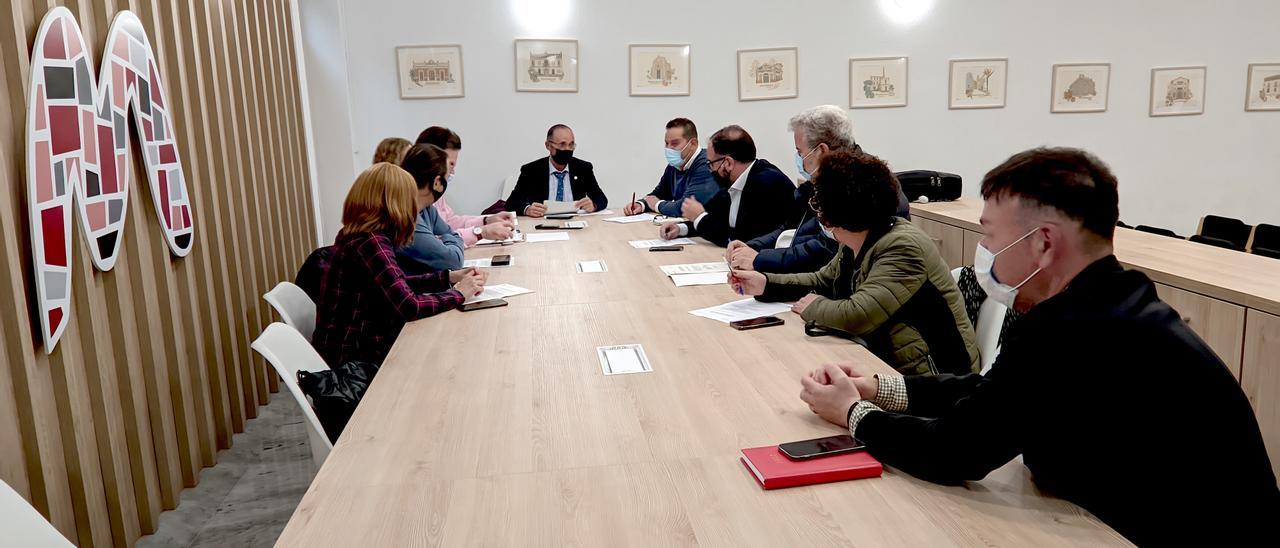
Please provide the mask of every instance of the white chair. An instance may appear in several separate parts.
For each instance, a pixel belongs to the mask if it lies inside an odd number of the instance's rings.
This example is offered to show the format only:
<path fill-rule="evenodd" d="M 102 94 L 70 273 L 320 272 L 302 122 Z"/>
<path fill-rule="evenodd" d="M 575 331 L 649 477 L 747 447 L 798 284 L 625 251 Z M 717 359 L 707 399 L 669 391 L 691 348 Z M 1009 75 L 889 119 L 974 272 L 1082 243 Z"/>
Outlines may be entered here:
<path fill-rule="evenodd" d="M 21 496 L 3 481 L 0 481 L 0 534 L 3 538 L 0 542 L 1 546 L 28 547 L 70 547 L 74 546 Z"/>
<path fill-rule="evenodd" d="M 519 177 L 519 171 L 508 176 L 504 179 L 501 191 L 501 195 L 496 199 L 500 200 L 506 200 L 511 194 Z M 522 212 L 515 212 L 518 214 L 522 214 Z"/>
<path fill-rule="evenodd" d="M 310 426 L 309 433 L 312 455 L 317 467 L 321 465 L 327 456 L 332 446 L 307 397 L 298 385 L 297 371 L 321 371 L 330 369 L 323 359 L 306 339 L 295 329 L 282 323 L 274 322 L 268 326 L 251 346 L 272 365 L 301 408 Z"/>
<path fill-rule="evenodd" d="M 312 339 L 315 327 L 316 315 L 316 304 L 301 288 L 290 282 L 282 281 L 262 297 L 276 310 L 283 322 L 295 329 L 308 340 Z"/>
<path fill-rule="evenodd" d="M 975 329 L 975 333 L 980 354 L 981 373 L 986 374 L 990 369 L 1000 351 L 999 342 L 1002 328 L 1007 310 L 1005 306 L 989 298 L 983 302 L 979 309 L 978 320 Z M 957 268 L 952 271 L 954 277 L 958 282 L 962 268 Z"/>
<path fill-rule="evenodd" d="M 790 247 L 795 237 L 796 229 L 790 229 L 782 232 L 777 239 L 775 243 L 775 248 L 778 249 Z"/>

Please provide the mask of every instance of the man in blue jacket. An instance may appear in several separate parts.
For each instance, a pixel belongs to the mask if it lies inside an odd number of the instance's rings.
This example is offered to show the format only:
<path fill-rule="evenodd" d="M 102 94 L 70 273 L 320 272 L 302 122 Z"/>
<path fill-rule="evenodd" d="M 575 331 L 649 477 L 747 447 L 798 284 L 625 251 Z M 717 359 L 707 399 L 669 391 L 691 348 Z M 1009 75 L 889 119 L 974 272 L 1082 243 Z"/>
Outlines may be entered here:
<path fill-rule="evenodd" d="M 664 141 L 667 166 L 664 171 L 657 186 L 644 198 L 624 207 L 624 215 L 634 215 L 647 212 L 657 213 L 670 217 L 680 217 L 684 199 L 691 197 L 702 203 L 708 203 L 719 190 L 708 166 L 706 152 L 700 149 L 696 125 L 690 119 L 680 117 L 667 122 Z"/>
<path fill-rule="evenodd" d="M 749 241 L 732 241 L 728 247 L 728 258 L 732 267 L 739 270 L 753 270 L 766 273 L 816 272 L 835 256 L 839 244 L 825 234 L 808 204 L 813 191 L 810 178 L 824 156 L 836 150 L 862 150 L 854 139 L 851 122 L 843 108 L 833 105 L 822 105 L 808 109 L 793 117 L 789 122 L 789 128 L 792 132 L 796 151 L 794 159 L 798 176 L 802 182 L 795 192 L 796 213 L 772 231 Z M 910 220 L 909 203 L 899 188 L 899 205 L 897 216 Z M 777 242 L 786 230 L 795 230 L 793 238 L 789 245 L 778 247 Z"/>

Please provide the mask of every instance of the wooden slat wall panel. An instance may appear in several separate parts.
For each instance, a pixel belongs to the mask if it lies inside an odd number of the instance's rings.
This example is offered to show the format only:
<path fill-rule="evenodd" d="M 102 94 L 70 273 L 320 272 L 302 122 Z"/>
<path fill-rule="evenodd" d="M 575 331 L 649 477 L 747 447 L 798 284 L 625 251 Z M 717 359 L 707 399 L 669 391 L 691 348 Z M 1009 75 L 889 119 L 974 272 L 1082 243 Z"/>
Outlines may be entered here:
<path fill-rule="evenodd" d="M 290 280 L 316 242 L 295 57 L 291 0 L 14 0 L 0 10 L 0 71 L 7 75 L 0 93 L 0 211 L 0 346 L 0 475 L 72 541 L 81 545 L 127 545 L 155 529 L 160 512 L 175 506 L 180 490 L 195 484 L 201 468 L 212 465 L 279 384 L 272 371 L 247 346 L 274 315 L 260 297 L 280 280 Z M 188 258 L 171 257 L 156 220 L 137 145 L 129 161 L 132 190 L 119 261 L 111 272 L 96 272 L 74 222 L 72 321 L 53 354 L 46 354 L 33 321 L 25 173 L 26 90 L 31 42 L 46 11 L 65 5 L 78 19 L 96 63 L 101 63 L 107 29 L 120 9 L 136 12 L 155 50 L 192 199 L 196 244 Z"/>

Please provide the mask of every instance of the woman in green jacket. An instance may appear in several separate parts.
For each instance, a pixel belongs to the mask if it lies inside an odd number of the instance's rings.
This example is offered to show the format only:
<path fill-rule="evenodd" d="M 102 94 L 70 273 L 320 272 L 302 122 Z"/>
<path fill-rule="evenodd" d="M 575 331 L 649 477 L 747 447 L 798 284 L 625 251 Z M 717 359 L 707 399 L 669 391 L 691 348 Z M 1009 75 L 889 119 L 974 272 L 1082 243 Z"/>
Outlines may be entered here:
<path fill-rule="evenodd" d="M 810 203 L 827 235 L 841 244 L 835 258 L 817 272 L 790 274 L 767 274 L 734 270 L 729 278 L 737 292 L 772 301 L 796 301 L 792 309 L 807 322 L 807 330 L 836 331 L 860 342 L 902 374 L 962 374 L 979 371 L 980 363 L 974 333 L 966 314 L 963 297 L 931 238 L 909 222 L 896 216 L 898 183 L 884 161 L 862 152 L 842 151 L 826 155 L 814 177 L 815 191 Z"/>

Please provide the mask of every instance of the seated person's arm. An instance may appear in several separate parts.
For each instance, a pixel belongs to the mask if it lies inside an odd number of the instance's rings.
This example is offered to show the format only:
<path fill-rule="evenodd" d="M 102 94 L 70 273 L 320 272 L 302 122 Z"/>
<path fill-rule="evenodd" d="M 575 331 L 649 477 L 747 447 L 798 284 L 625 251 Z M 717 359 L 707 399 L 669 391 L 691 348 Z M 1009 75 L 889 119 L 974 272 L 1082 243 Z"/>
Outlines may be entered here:
<path fill-rule="evenodd" d="M 455 270 L 461 268 L 463 260 L 463 243 L 461 238 L 437 216 L 427 217 L 420 215 L 417 222 L 412 243 L 401 250 L 401 254 L 418 262 L 433 270 Z"/>
<path fill-rule="evenodd" d="M 861 282 L 849 298 L 836 300 L 820 297 L 813 301 L 803 312 L 801 318 L 857 336 L 865 335 L 880 327 L 902 307 L 925 283 L 927 276 L 923 252 L 915 244 L 891 247 L 875 259 L 865 280 Z"/>
<path fill-rule="evenodd" d="M 453 288 L 443 292 L 428 294 L 420 294 L 413 291 L 408 282 L 404 273 L 395 261 L 394 252 L 384 240 L 369 239 L 360 246 L 359 251 L 362 263 L 374 280 L 382 295 L 406 322 L 428 317 L 461 305 L 465 297 Z M 421 275 L 439 277 L 438 281 L 420 283 L 438 286 L 442 284 L 447 287 L 449 283 L 449 272 L 445 270 Z"/>
<path fill-rule="evenodd" d="M 767 285 L 759 300 L 768 301 L 783 302 L 796 300 L 811 292 L 821 295 L 831 295 L 834 283 L 840 272 L 840 259 L 838 255 L 817 271 L 800 273 L 786 274 L 766 273 Z"/>
<path fill-rule="evenodd" d="M 771 232 L 745 242 L 752 250 L 760 251 L 774 248 L 780 235 L 787 229 L 783 226 L 780 226 Z"/>
<path fill-rule="evenodd" d="M 1029 383 L 1012 380 L 1011 374 L 985 378 L 980 375 L 952 376 L 879 377 L 879 393 L 874 401 L 857 403 L 850 409 L 848 425 L 851 433 L 868 446 L 868 451 L 882 462 L 929 481 L 951 483 L 981 479 L 1016 456 L 1022 450 L 1019 435 L 1027 426 L 1020 424 L 1027 416 L 1026 398 L 1035 396 Z M 906 400 L 906 414 L 884 411 L 880 407 L 901 409 L 901 398 Z"/>
<path fill-rule="evenodd" d="M 686 230 L 682 228 L 682 235 L 694 235 L 699 236 L 719 246 L 724 247 L 729 243 L 729 237 L 727 221 L 717 212 L 708 210 L 687 222 L 682 224 L 682 227 L 691 227 L 693 230 Z"/>
<path fill-rule="evenodd" d="M 782 273 L 811 271 L 820 268 L 832 259 L 838 249 L 838 244 L 822 235 L 799 242 L 793 241 L 791 246 L 779 249 L 771 247 L 759 250 L 752 267 L 757 271 Z"/>
<path fill-rule="evenodd" d="M 420 274 L 406 274 L 405 278 L 411 289 L 414 293 L 434 293 L 444 291 L 450 288 L 449 276 L 447 271 L 433 271 Z M 441 276 L 442 272 L 445 276 Z"/>

